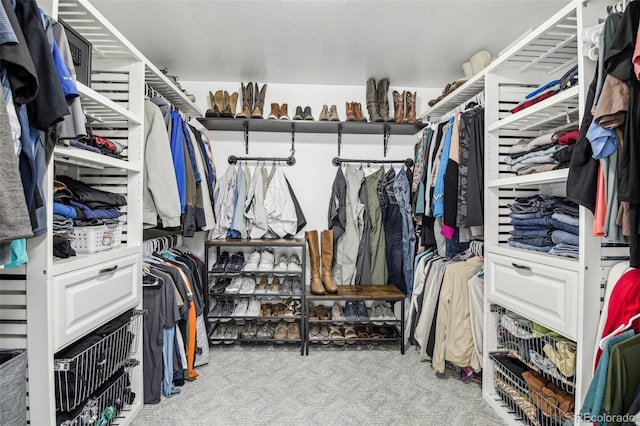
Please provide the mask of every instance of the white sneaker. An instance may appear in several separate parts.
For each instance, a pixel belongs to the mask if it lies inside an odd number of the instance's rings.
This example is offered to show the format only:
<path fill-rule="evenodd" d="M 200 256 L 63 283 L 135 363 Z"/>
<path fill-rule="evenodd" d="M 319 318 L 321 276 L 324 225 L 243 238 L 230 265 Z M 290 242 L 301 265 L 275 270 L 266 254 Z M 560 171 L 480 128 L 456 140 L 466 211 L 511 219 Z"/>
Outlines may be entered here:
<path fill-rule="evenodd" d="M 249 302 L 246 314 L 246 316 L 255 316 L 255 317 L 259 316 L 261 307 L 261 302 L 260 300 L 255 298 L 251 298 Z"/>
<path fill-rule="evenodd" d="M 274 271 L 274 260 L 275 258 L 272 252 L 268 250 L 264 250 L 261 255 L 260 260 L 258 267 L 258 271 L 265 272 Z"/>
<path fill-rule="evenodd" d="M 294 274 L 298 274 L 302 272 L 301 263 L 301 262 L 297 254 L 292 254 L 289 258 L 287 264 L 287 271 L 290 273 Z"/>
<path fill-rule="evenodd" d="M 236 305 L 234 310 L 232 314 L 232 316 L 245 316 L 247 315 L 248 303 L 248 299 L 246 298 L 242 298 Z"/>
<path fill-rule="evenodd" d="M 225 293 L 232 294 L 238 294 L 243 282 L 243 278 L 239 276 L 233 278 L 229 286 L 226 287 L 225 292 Z"/>
<path fill-rule="evenodd" d="M 382 311 L 383 317 L 386 323 L 390 325 L 393 325 L 397 319 L 396 318 L 394 313 L 390 306 L 383 302 L 380 302 L 381 309 Z"/>
<path fill-rule="evenodd" d="M 256 284 L 255 278 L 245 277 L 242 282 L 242 284 L 239 290 L 239 294 L 253 294 L 255 290 Z"/>
<path fill-rule="evenodd" d="M 258 266 L 261 258 L 260 252 L 256 250 L 252 252 L 244 266 L 243 271 L 248 272 L 254 272 L 258 270 Z"/>
<path fill-rule="evenodd" d="M 382 304 L 378 301 L 374 301 L 374 302 L 371 307 L 370 314 L 370 321 L 375 325 L 384 325 L 385 315 L 384 317 Z"/>
<path fill-rule="evenodd" d="M 280 274 L 285 274 L 287 271 L 287 256 L 283 254 L 282 254 L 278 257 L 278 261 L 274 268 L 274 272 Z"/>

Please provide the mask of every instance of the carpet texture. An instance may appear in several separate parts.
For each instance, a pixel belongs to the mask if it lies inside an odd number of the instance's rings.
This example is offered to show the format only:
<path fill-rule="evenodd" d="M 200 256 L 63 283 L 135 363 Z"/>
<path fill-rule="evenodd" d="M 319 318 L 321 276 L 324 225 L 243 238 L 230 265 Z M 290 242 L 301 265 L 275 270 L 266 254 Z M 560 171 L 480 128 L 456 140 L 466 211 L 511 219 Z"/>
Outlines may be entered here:
<path fill-rule="evenodd" d="M 199 378 L 181 387 L 182 393 L 171 398 L 163 398 L 161 404 L 145 406 L 133 421 L 134 426 L 154 426 L 256 425 L 260 424 L 293 425 L 498 425 L 505 424 L 482 399 L 481 390 L 479 384 L 461 382 L 451 370 L 444 379 L 437 378 L 429 362 L 420 362 L 415 348 L 407 348 L 406 355 L 401 355 L 397 346 L 333 348 L 311 345 L 308 357 L 300 356 L 298 346 L 227 346 L 221 345 L 211 348 L 209 364 L 198 368 Z"/>

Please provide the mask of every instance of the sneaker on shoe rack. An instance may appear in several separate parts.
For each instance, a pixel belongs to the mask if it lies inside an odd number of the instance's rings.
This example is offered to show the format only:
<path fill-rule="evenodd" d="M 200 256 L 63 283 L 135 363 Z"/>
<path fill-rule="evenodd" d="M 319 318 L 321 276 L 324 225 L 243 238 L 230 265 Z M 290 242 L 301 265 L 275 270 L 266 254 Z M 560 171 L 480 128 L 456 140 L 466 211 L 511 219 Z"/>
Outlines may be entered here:
<path fill-rule="evenodd" d="M 235 321 L 232 321 L 228 323 L 227 322 L 226 327 L 224 333 L 224 338 L 223 342 L 226 344 L 233 344 L 234 342 L 238 337 L 237 325 Z"/>
<path fill-rule="evenodd" d="M 371 307 L 370 315 L 370 319 L 373 325 L 383 325 L 384 323 L 384 318 L 385 320 L 382 310 L 382 308 L 379 301 L 374 301 Z"/>
<path fill-rule="evenodd" d="M 222 311 L 224 301 L 222 300 L 213 300 L 212 304 L 210 304 L 208 315 L 208 318 L 215 318 L 220 316 Z"/>
<path fill-rule="evenodd" d="M 215 328 L 211 331 L 210 336 L 210 342 L 213 344 L 218 344 L 222 343 L 222 339 L 224 338 L 224 334 L 226 326 L 226 323 L 216 323 Z"/>
<path fill-rule="evenodd" d="M 269 322 L 265 322 L 263 323 L 258 325 L 257 333 L 256 334 L 256 338 L 263 339 L 267 339 L 272 337 L 273 333 L 270 334 L 270 324 Z"/>
<path fill-rule="evenodd" d="M 219 321 L 223 322 L 227 322 L 230 321 L 230 317 L 232 316 L 235 306 L 234 301 L 229 299 L 228 300 L 224 300 L 217 302 L 222 304 L 221 310 L 220 314 Z"/>
<path fill-rule="evenodd" d="M 239 251 L 233 254 L 230 259 L 225 269 L 225 274 L 229 275 L 230 274 L 238 274 L 242 271 L 244 264 L 244 253 Z"/>
<path fill-rule="evenodd" d="M 213 266 L 211 270 L 212 273 L 224 273 L 227 266 L 230 260 L 230 256 L 228 252 L 224 251 L 225 252 L 222 252 Z"/>
<path fill-rule="evenodd" d="M 237 276 L 232 279 L 230 284 L 226 287 L 225 292 L 225 293 L 230 294 L 238 294 L 242 285 L 243 281 L 243 277 Z"/>
<path fill-rule="evenodd" d="M 292 294 L 295 296 L 301 296 L 302 294 L 302 284 L 300 279 L 298 278 L 293 278 L 292 281 Z"/>
<path fill-rule="evenodd" d="M 278 257 L 278 260 L 274 267 L 274 273 L 278 274 L 279 275 L 286 275 L 287 271 L 287 267 L 288 259 L 286 255 L 282 254 Z"/>
<path fill-rule="evenodd" d="M 272 251 L 268 250 L 264 250 L 261 254 L 260 261 L 258 267 L 258 271 L 263 272 L 270 272 L 274 270 L 274 255 Z"/>
<path fill-rule="evenodd" d="M 248 277 L 244 277 L 242 283 L 242 284 L 239 290 L 239 294 L 253 294 L 255 290 L 256 286 L 256 283 L 254 278 Z"/>
<path fill-rule="evenodd" d="M 365 302 L 362 300 L 357 300 L 355 304 L 356 312 L 359 321 L 364 322 L 369 321 L 369 315 Z"/>
<path fill-rule="evenodd" d="M 297 254 L 293 254 L 288 258 L 287 265 L 287 272 L 290 274 L 298 274 L 302 272 L 301 262 L 300 259 Z"/>
<path fill-rule="evenodd" d="M 355 301 L 351 300 L 347 300 L 345 304 L 344 313 L 344 314 L 346 321 L 357 321 L 358 319 Z"/>
<path fill-rule="evenodd" d="M 246 316 L 256 317 L 260 315 L 261 306 L 261 302 L 260 300 L 255 298 L 251 298 L 249 302 L 248 307 L 246 312 Z"/>
<path fill-rule="evenodd" d="M 232 316 L 236 317 L 234 316 L 242 317 L 246 316 L 248 307 L 248 299 L 246 298 L 241 298 L 239 302 L 236 305 L 234 310 L 233 311 Z"/>
<path fill-rule="evenodd" d="M 280 287 L 279 294 L 284 295 L 291 295 L 292 293 L 292 282 L 289 278 L 285 278 L 282 283 Z"/>
<path fill-rule="evenodd" d="M 255 250 L 250 254 L 249 258 L 245 264 L 243 268 L 244 273 L 245 272 L 253 272 L 257 271 L 261 256 L 259 251 Z"/>
<path fill-rule="evenodd" d="M 385 323 L 389 325 L 393 325 L 395 324 L 397 319 L 396 318 L 394 313 L 392 309 L 388 304 L 384 302 L 380 302 L 380 304 L 385 322 Z"/>
<path fill-rule="evenodd" d="M 257 326 L 255 321 L 247 321 L 244 325 L 244 326 L 241 333 L 241 337 L 245 339 L 251 339 L 256 337 L 257 330 Z"/>
<path fill-rule="evenodd" d="M 225 292 L 226 287 L 230 285 L 232 279 L 228 278 L 221 278 L 216 280 L 214 285 L 209 288 L 209 292 L 212 294 L 220 294 Z"/>

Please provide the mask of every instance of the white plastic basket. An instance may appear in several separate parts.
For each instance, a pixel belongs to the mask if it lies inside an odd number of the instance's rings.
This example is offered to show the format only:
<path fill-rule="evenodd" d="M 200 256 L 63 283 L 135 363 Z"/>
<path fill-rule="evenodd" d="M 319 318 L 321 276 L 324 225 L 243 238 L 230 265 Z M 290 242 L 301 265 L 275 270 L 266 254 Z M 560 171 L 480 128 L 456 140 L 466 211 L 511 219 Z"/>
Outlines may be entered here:
<path fill-rule="evenodd" d="M 106 250 L 120 246 L 122 234 L 122 223 L 118 222 L 117 224 L 113 224 L 84 227 L 74 227 L 74 238 L 71 242 L 71 247 L 79 254 L 93 253 Z"/>

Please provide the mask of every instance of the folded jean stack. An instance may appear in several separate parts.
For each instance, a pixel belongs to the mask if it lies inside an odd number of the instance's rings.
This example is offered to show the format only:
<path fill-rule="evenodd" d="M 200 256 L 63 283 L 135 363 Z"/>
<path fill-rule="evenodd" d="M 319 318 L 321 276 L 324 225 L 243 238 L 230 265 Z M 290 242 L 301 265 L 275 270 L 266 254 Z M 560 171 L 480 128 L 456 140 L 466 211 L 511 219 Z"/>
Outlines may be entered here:
<path fill-rule="evenodd" d="M 568 167 L 573 149 L 578 137 L 578 130 L 573 130 L 550 133 L 531 139 L 522 139 L 508 149 L 508 155 L 505 159 L 505 163 L 509 166 L 509 170 L 515 172 L 519 175 L 524 175 L 564 168 Z"/>
<path fill-rule="evenodd" d="M 80 181 L 75 180 L 66 176 L 57 176 L 54 182 L 54 201 L 53 205 L 54 221 L 54 256 L 60 258 L 67 258 L 76 254 L 72 244 L 79 228 L 88 227 L 96 227 L 106 225 L 112 226 L 118 224 L 118 218 L 124 214 L 117 208 L 126 205 L 126 196 L 93 188 Z"/>
<path fill-rule="evenodd" d="M 578 207 L 575 203 L 560 197 L 538 194 L 528 197 L 518 197 L 513 204 L 509 204 L 511 223 L 514 228 L 510 233 L 511 235 L 508 239 L 508 244 L 514 247 L 543 252 L 559 256 L 578 258 L 579 228 Z"/>

